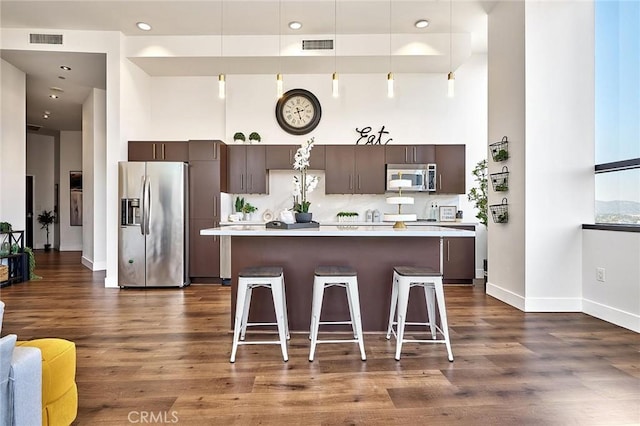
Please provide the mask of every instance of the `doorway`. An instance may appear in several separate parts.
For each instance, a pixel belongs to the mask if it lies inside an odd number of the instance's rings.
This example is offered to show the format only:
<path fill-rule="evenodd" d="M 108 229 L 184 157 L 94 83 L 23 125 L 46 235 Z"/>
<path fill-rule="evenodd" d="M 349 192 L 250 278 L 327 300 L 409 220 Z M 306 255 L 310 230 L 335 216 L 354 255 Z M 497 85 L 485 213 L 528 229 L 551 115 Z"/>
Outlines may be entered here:
<path fill-rule="evenodd" d="M 25 210 L 26 214 L 25 225 L 25 245 L 28 247 L 33 248 L 33 221 L 34 217 L 33 212 L 33 183 L 34 177 L 31 175 L 26 175 L 26 183 Z"/>

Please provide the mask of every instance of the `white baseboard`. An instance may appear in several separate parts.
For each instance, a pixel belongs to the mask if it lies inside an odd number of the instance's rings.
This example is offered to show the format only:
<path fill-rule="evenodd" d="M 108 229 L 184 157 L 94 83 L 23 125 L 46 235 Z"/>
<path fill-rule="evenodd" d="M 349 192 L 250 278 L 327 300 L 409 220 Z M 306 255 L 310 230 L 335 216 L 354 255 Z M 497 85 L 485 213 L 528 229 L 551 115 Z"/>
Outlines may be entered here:
<path fill-rule="evenodd" d="M 525 298 L 510 291 L 502 288 L 490 282 L 487 282 L 486 289 L 486 294 L 491 296 L 523 311 L 525 310 Z"/>
<path fill-rule="evenodd" d="M 119 288 L 119 286 L 117 280 L 113 275 L 110 275 L 105 277 L 105 288 Z"/>
<path fill-rule="evenodd" d="M 640 333 L 640 317 L 639 315 L 627 312 L 586 299 L 583 299 L 583 312 L 592 316 L 639 333 Z"/>
<path fill-rule="evenodd" d="M 61 251 L 82 251 L 83 249 L 83 247 L 81 243 L 79 244 L 61 245 L 58 250 Z"/>
<path fill-rule="evenodd" d="M 81 263 L 87 268 L 91 270 L 93 270 L 93 261 L 92 261 L 84 256 L 82 256 L 81 259 Z"/>
<path fill-rule="evenodd" d="M 582 298 L 534 298 L 530 297 L 525 299 L 525 312 L 582 312 Z"/>

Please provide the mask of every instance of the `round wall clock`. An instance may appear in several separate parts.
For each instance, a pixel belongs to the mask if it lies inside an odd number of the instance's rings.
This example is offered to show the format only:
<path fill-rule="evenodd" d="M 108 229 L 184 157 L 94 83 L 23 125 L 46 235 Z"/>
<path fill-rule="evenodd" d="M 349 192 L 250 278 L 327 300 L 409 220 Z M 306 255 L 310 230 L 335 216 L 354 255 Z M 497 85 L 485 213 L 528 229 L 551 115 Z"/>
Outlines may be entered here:
<path fill-rule="evenodd" d="M 287 132 L 294 135 L 301 135 L 309 133 L 315 129 L 319 123 L 321 118 L 321 106 L 316 96 L 312 93 L 304 89 L 293 89 L 286 92 L 278 101 L 275 108 L 275 113 L 277 121 L 281 128 Z"/>

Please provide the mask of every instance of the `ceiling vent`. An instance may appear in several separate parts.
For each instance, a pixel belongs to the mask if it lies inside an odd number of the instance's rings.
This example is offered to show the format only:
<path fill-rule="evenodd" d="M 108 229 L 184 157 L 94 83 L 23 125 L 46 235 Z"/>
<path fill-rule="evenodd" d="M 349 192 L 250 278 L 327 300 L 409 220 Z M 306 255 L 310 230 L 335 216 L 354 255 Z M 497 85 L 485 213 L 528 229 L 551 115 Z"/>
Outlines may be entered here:
<path fill-rule="evenodd" d="M 42 127 L 43 126 L 32 124 L 27 124 L 27 129 L 28 131 L 32 131 L 36 132 L 40 130 Z"/>
<path fill-rule="evenodd" d="M 332 50 L 334 45 L 333 40 L 302 40 L 302 50 Z"/>
<path fill-rule="evenodd" d="M 44 44 L 63 45 L 63 35 L 57 34 L 30 34 L 30 44 Z"/>

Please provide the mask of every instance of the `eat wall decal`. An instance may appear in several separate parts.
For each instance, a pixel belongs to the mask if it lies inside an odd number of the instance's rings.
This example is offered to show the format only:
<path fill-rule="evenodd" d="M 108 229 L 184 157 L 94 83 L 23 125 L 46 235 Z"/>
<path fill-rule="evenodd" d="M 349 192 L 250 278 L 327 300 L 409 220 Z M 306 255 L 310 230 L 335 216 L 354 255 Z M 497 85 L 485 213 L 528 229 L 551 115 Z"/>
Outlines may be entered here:
<path fill-rule="evenodd" d="M 356 145 L 385 145 L 394 140 L 390 137 L 383 142 L 383 135 L 389 135 L 389 131 L 385 130 L 385 126 L 383 125 L 378 132 L 372 133 L 372 127 L 368 126 L 361 129 L 355 128 L 356 132 L 360 135 L 356 142 Z"/>

